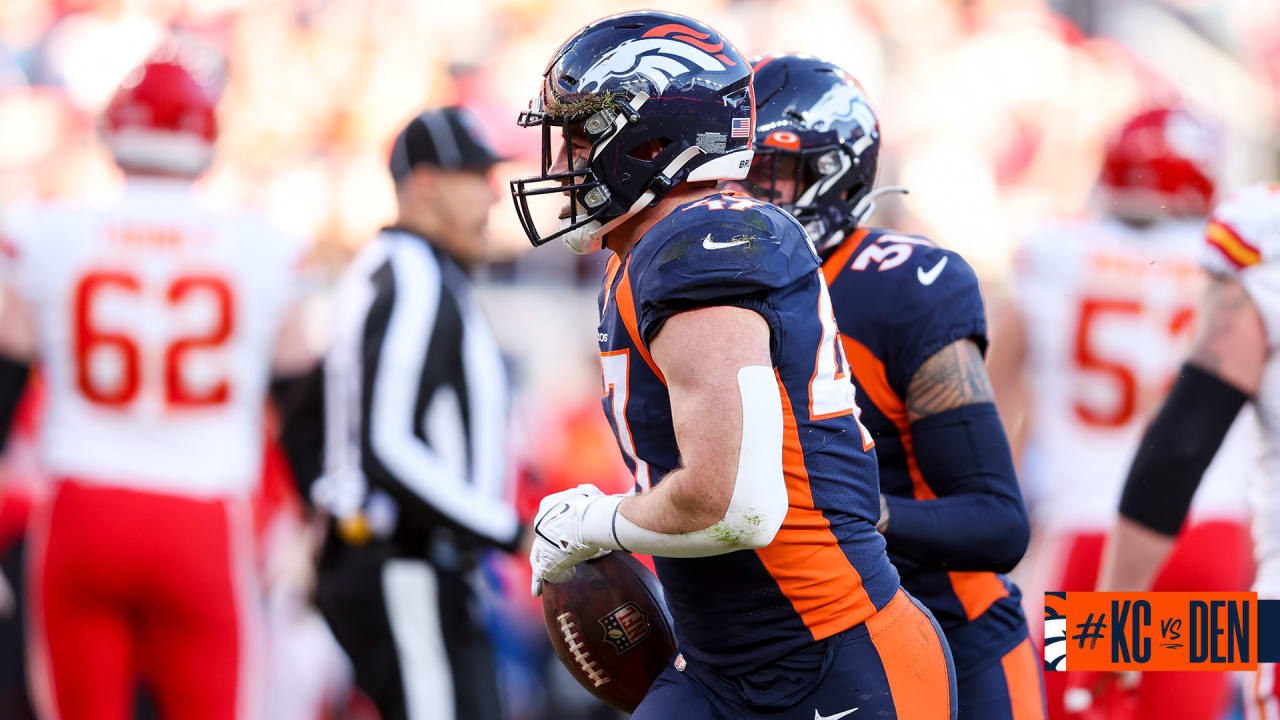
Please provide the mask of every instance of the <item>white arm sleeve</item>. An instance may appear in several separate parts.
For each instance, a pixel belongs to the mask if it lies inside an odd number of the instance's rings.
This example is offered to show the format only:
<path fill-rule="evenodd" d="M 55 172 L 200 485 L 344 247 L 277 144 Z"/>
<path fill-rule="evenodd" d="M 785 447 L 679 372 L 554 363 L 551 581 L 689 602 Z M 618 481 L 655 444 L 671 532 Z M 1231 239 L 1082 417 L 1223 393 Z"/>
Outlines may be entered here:
<path fill-rule="evenodd" d="M 736 480 L 725 517 L 708 528 L 688 533 L 671 534 L 656 532 L 635 524 L 617 510 L 625 495 L 604 496 L 590 505 L 584 515 L 582 534 L 584 542 L 603 548 L 618 549 L 664 557 L 702 557 L 767 546 L 772 541 L 782 524 L 789 506 L 782 460 L 782 439 L 783 427 L 781 401 L 774 371 L 771 367 L 751 366 L 739 369 L 737 378 L 742 401 L 742 432 Z"/>

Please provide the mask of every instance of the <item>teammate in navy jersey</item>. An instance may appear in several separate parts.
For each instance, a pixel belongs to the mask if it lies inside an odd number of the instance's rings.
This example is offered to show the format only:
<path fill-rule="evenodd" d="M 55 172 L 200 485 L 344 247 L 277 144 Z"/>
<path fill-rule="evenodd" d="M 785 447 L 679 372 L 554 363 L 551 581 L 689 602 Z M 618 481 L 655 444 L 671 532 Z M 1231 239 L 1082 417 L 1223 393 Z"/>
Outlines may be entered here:
<path fill-rule="evenodd" d="M 756 153 L 752 171 L 743 186 L 757 197 L 779 203 L 805 226 L 820 252 L 841 340 L 863 403 L 861 419 L 877 444 L 882 496 L 878 523 L 905 588 L 931 610 L 946 632 L 957 669 L 959 717 L 986 720 L 1042 718 L 1044 712 L 1040 665 L 1030 643 L 1017 587 L 1001 574 L 1012 569 L 1026 551 L 1029 529 L 1007 442 L 995 408 L 982 357 L 987 344 L 984 308 L 975 274 L 961 257 L 922 237 L 857 226 L 872 211 L 879 140 L 879 126 L 860 85 L 844 69 L 808 55 L 785 54 L 754 60 L 757 116 Z"/>
<path fill-rule="evenodd" d="M 716 31 L 684 16 L 645 11 L 609 17 L 587 26 L 561 46 L 548 66 L 540 93 L 521 123 L 543 129 L 542 174 L 511 182 L 518 215 L 535 246 L 559 236 L 573 251 L 613 250 L 600 299 L 599 339 L 604 375 L 604 408 L 637 486 L 635 494 L 609 497 L 590 485 L 544 497 L 534 524 L 534 586 L 569 578 L 576 563 L 604 551 L 624 549 L 653 555 L 680 638 L 680 649 L 632 717 L 833 719 L 847 716 L 928 720 L 954 717 L 954 673 L 941 631 L 923 608 L 902 591 L 877 529 L 879 494 L 873 442 L 860 422 L 818 257 L 797 221 L 773 205 L 715 189 L 718 180 L 743 178 L 750 168 L 753 113 L 750 66 Z M 544 234 L 529 201 L 557 192 L 566 195 L 558 229 Z"/>

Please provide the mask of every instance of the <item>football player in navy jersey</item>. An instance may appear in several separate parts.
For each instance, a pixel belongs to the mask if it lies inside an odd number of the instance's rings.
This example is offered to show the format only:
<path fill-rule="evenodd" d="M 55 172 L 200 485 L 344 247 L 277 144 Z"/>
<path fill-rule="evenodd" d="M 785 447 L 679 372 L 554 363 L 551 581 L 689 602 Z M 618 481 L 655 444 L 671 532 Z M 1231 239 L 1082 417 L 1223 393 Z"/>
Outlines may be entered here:
<path fill-rule="evenodd" d="M 1040 664 L 1031 645 L 1017 587 L 1001 574 L 1014 568 L 1026 550 L 1030 532 L 1010 453 L 982 359 L 987 343 L 984 306 L 975 274 L 960 256 L 922 237 L 859 225 L 872 211 L 879 141 L 879 125 L 860 85 L 842 68 L 809 55 L 783 54 L 755 58 L 756 153 L 752 171 L 742 185 L 756 197 L 780 204 L 805 226 L 820 253 L 841 340 L 863 403 L 861 419 L 877 445 L 882 494 L 878 523 L 904 587 L 931 610 L 946 632 L 957 669 L 959 717 L 986 720 L 1043 718 L 1044 706 Z"/>
<path fill-rule="evenodd" d="M 637 484 L 633 495 L 610 496 L 589 485 L 549 496 L 540 503 L 531 555 L 535 587 L 569 578 L 576 563 L 611 549 L 653 554 L 680 641 L 679 653 L 654 684 L 633 717 L 828 719 L 850 716 L 926 720 L 954 718 L 954 671 L 940 630 L 926 611 L 902 590 L 875 525 L 881 511 L 872 438 L 861 425 L 818 257 L 797 220 L 771 204 L 716 189 L 716 181 L 743 178 L 751 166 L 754 111 L 750 66 L 734 47 L 708 26 L 680 15 L 645 11 L 612 16 L 588 25 L 561 46 L 547 67 L 539 95 L 520 123 L 543 131 L 542 172 L 511 182 L 518 215 L 535 246 L 558 237 L 579 254 L 604 247 L 613 252 L 600 296 L 599 340 L 604 376 L 604 409 Z M 542 229 L 529 200 L 556 193 L 565 196 L 558 228 Z"/>

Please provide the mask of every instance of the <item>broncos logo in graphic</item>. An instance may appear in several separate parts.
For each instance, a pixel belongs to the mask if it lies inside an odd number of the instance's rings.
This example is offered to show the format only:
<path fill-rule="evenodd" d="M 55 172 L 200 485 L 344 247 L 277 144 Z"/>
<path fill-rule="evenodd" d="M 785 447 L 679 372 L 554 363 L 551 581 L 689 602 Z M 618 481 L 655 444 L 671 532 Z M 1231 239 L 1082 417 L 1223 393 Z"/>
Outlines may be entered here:
<path fill-rule="evenodd" d="M 829 89 L 811 108 L 804 113 L 806 120 L 810 120 L 812 129 L 818 131 L 826 131 L 831 129 L 832 122 L 836 120 L 855 120 L 863 129 L 864 135 L 871 135 L 876 129 L 876 122 L 861 93 L 855 85 L 845 84 L 836 84 Z"/>
<path fill-rule="evenodd" d="M 711 36 L 680 25 L 669 24 L 652 28 L 640 38 L 622 43 L 613 51 L 592 65 L 579 80 L 580 92 L 600 92 L 609 80 L 620 78 L 625 80 L 642 78 L 652 84 L 654 94 L 661 94 L 674 79 L 699 71 L 722 71 L 737 64 L 722 52 L 725 43 L 711 44 L 703 41 Z"/>
<path fill-rule="evenodd" d="M 1057 670 L 1066 671 L 1066 642 L 1067 638 L 1066 593 L 1062 592 L 1046 592 L 1044 596 L 1045 604 L 1044 628 L 1045 634 L 1044 671 L 1051 671 Z"/>

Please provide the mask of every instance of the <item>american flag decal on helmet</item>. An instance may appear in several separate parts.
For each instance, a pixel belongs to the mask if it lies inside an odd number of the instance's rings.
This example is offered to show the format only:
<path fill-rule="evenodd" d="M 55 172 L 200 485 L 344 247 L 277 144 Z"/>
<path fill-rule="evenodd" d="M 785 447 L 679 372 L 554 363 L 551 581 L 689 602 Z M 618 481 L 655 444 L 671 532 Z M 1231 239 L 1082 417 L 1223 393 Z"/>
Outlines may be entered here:
<path fill-rule="evenodd" d="M 751 121 L 750 117 L 742 117 L 732 119 L 731 137 L 736 138 L 747 138 L 751 136 L 751 131 L 750 127 Z"/>

